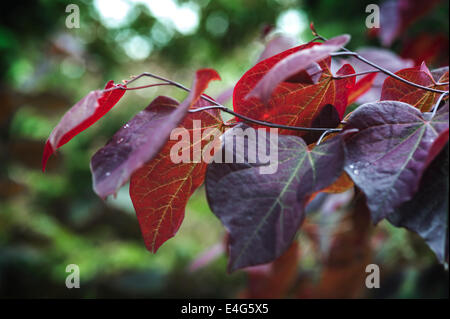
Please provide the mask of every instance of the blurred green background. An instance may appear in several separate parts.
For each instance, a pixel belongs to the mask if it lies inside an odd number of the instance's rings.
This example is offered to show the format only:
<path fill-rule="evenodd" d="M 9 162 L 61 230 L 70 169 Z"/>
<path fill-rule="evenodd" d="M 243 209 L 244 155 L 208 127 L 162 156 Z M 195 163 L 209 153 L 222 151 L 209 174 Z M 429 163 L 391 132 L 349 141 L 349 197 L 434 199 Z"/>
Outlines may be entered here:
<path fill-rule="evenodd" d="M 116 199 L 101 200 L 92 192 L 89 161 L 94 152 L 105 143 L 117 129 L 158 95 L 169 95 L 182 100 L 186 93 L 164 87 L 128 92 L 116 107 L 101 120 L 59 150 L 58 155 L 50 159 L 47 172 L 43 174 L 40 169 L 44 141 L 66 110 L 91 90 L 101 88 L 112 78 L 117 82 L 146 71 L 161 75 L 189 86 L 195 69 L 210 67 L 218 71 L 223 80 L 211 84 L 207 94 L 216 96 L 234 84 L 255 62 L 266 44 L 261 32 L 270 25 L 305 42 L 311 39 L 308 22 L 314 21 L 317 30 L 328 38 L 345 32 L 352 35 L 351 49 L 369 45 L 379 46 L 378 39 L 369 36 L 364 23 L 366 5 L 375 1 L 253 0 L 154 0 L 60 1 L 41 0 L 37 1 L 14 1 L 1 8 L 0 18 L 0 297 L 197 297 L 230 298 L 239 296 L 249 282 L 245 272 L 226 274 L 226 258 L 222 255 L 206 266 L 194 272 L 188 269 L 198 256 L 223 240 L 224 230 L 209 209 L 202 188 L 195 193 L 188 205 L 185 219 L 177 236 L 165 243 L 155 256 L 146 251 L 126 186 L 120 191 Z M 382 222 L 373 237 L 374 261 L 383 266 L 382 289 L 361 295 L 367 297 L 448 297 L 448 275 L 436 261 L 434 256 L 417 236 Z M 410 30 L 408 36 L 413 37 L 420 32 L 444 32 L 448 50 L 448 1 L 444 1 Z M 78 264 L 81 270 L 81 288 L 68 290 L 65 286 L 67 264 Z M 71 3 L 78 4 L 80 11 L 80 28 L 68 29 L 65 25 L 66 16 L 65 7 Z M 319 261 L 309 257 L 305 248 L 299 271 L 306 274 L 316 271 Z M 401 41 L 393 45 L 393 51 L 401 52 Z"/>

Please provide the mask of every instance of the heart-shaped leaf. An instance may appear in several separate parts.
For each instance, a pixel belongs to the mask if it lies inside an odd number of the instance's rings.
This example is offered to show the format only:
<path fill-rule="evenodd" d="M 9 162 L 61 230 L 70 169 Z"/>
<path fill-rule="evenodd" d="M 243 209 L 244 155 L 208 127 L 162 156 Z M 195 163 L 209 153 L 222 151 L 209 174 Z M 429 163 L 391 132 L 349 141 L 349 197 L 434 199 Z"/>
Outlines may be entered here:
<path fill-rule="evenodd" d="M 341 135 L 337 136 L 310 150 L 301 138 L 294 136 L 277 135 L 273 132 L 265 134 L 265 130 L 258 131 L 242 124 L 227 131 L 223 136 L 222 158 L 236 158 L 232 163 L 223 163 L 213 162 L 208 166 L 206 178 L 206 188 L 209 205 L 214 213 L 221 221 L 230 234 L 229 247 L 230 257 L 228 267 L 230 271 L 245 267 L 271 262 L 285 252 L 289 247 L 304 218 L 304 208 L 311 194 L 326 187 L 335 181 L 341 174 L 344 162 L 344 150 Z M 271 157 L 274 162 L 264 163 L 259 159 L 255 161 L 251 160 L 251 145 L 257 145 L 258 152 L 275 152 L 269 146 L 277 145 L 276 152 L 277 156 Z M 264 174 L 260 168 L 275 167 L 271 174 Z M 233 138 L 236 138 L 236 147 L 233 147 Z"/>
<path fill-rule="evenodd" d="M 367 103 L 356 109 L 347 120 L 348 128 L 356 128 L 360 131 L 346 141 L 346 171 L 355 183 L 366 195 L 368 206 L 371 211 L 373 221 L 377 222 L 384 218 L 402 204 L 411 199 L 418 189 L 421 176 L 429 164 L 440 151 L 448 139 L 449 119 L 448 103 L 440 109 L 432 119 L 430 113 L 423 114 L 417 109 L 403 102 L 391 101 L 384 101 L 375 103 Z"/>
<path fill-rule="evenodd" d="M 206 170 L 207 162 L 202 159 L 194 161 L 196 150 L 205 151 L 208 146 L 213 152 L 214 146 L 210 140 L 211 135 L 207 132 L 218 134 L 223 131 L 223 122 L 217 109 L 193 113 L 189 113 L 179 127 L 187 130 L 189 135 L 189 143 L 181 145 L 183 152 L 188 152 L 191 158 L 189 162 L 174 163 L 171 159 L 171 150 L 180 142 L 170 139 L 155 158 L 147 163 L 132 175 L 130 183 L 130 194 L 137 216 L 145 243 L 148 250 L 155 253 L 162 244 L 176 234 L 184 218 L 186 205 L 193 192 L 203 183 Z M 201 99 L 196 105 L 198 107 L 205 106 Z"/>

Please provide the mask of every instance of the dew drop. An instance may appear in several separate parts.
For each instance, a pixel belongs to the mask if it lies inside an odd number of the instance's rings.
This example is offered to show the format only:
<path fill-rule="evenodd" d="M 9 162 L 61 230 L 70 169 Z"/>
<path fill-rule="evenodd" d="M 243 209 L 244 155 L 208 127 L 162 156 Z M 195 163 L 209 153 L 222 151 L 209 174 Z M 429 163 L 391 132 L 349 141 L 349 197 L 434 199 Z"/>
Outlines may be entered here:
<path fill-rule="evenodd" d="M 108 172 L 104 175 L 109 176 L 110 176 L 110 174 L 112 173 Z"/>
<path fill-rule="evenodd" d="M 356 169 L 352 172 L 356 175 L 359 175 L 359 170 Z"/>

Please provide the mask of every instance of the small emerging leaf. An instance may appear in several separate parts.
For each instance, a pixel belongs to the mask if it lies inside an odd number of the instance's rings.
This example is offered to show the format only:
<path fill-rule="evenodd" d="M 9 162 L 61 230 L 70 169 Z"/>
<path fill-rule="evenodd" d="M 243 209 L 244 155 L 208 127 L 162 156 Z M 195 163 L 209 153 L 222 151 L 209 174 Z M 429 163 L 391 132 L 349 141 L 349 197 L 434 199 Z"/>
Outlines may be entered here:
<path fill-rule="evenodd" d="M 103 90 L 98 90 L 92 91 L 77 103 L 67 112 L 64 115 L 58 124 L 51 133 L 46 143 L 43 154 L 42 163 L 42 170 L 45 171 L 46 163 L 55 150 L 68 142 L 74 137 L 89 127 L 96 122 L 108 112 L 121 98 L 127 90 L 119 89 L 125 85 L 116 85 L 113 81 L 109 81 Z M 111 90 L 107 89 L 118 88 Z"/>

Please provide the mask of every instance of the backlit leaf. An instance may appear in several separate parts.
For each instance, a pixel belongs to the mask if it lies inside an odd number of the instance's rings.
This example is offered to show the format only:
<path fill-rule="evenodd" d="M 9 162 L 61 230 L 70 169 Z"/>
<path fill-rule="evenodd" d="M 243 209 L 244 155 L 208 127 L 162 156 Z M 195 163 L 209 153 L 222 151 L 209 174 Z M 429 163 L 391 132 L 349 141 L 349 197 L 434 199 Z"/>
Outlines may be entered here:
<path fill-rule="evenodd" d="M 439 97 L 439 93 L 432 92 L 419 88 L 417 88 L 389 76 L 384 82 L 381 95 L 381 100 L 392 100 L 404 102 L 414 106 L 423 112 L 429 111 L 436 102 Z M 448 85 L 437 85 L 431 73 L 424 63 L 420 66 L 401 70 L 395 73 L 399 76 L 414 83 L 431 88 L 442 90 L 448 90 Z M 448 82 L 448 71 L 439 78 L 438 82 L 441 83 Z"/>
<path fill-rule="evenodd" d="M 125 93 L 127 91 L 119 88 L 125 86 L 123 85 L 114 84 L 114 81 L 109 81 L 103 90 L 98 90 L 92 91 L 77 103 L 68 111 L 64 115 L 58 124 L 51 133 L 46 143 L 43 154 L 42 163 L 42 170 L 45 171 L 46 163 L 55 150 L 65 144 L 73 138 L 96 122 L 108 112 L 121 98 Z M 118 88 L 118 89 L 108 90 L 113 88 Z"/>
<path fill-rule="evenodd" d="M 130 185 L 130 194 L 137 216 L 145 243 L 148 250 L 155 253 L 162 244 L 176 234 L 184 218 L 186 205 L 191 195 L 203 182 L 205 174 L 207 163 L 201 159 L 194 162 L 194 157 L 199 155 L 196 150 L 205 150 L 206 146 L 211 144 L 209 136 L 201 136 L 208 130 L 216 129 L 222 131 L 223 123 L 217 110 L 209 110 L 189 114 L 179 126 L 189 131 L 190 142 L 182 147 L 190 154 L 191 161 L 186 163 L 174 163 L 170 157 L 171 148 L 179 141 L 169 140 L 153 160 L 149 161 L 132 175 Z M 205 106 L 203 100 L 198 100 L 196 107 Z M 199 121 L 197 125 L 194 121 Z"/>
<path fill-rule="evenodd" d="M 358 80 L 356 82 L 354 87 L 350 92 L 348 98 L 348 104 L 351 104 L 355 102 L 362 96 L 372 88 L 375 79 L 378 74 L 376 73 L 371 73 L 366 75 L 365 75 Z"/>

